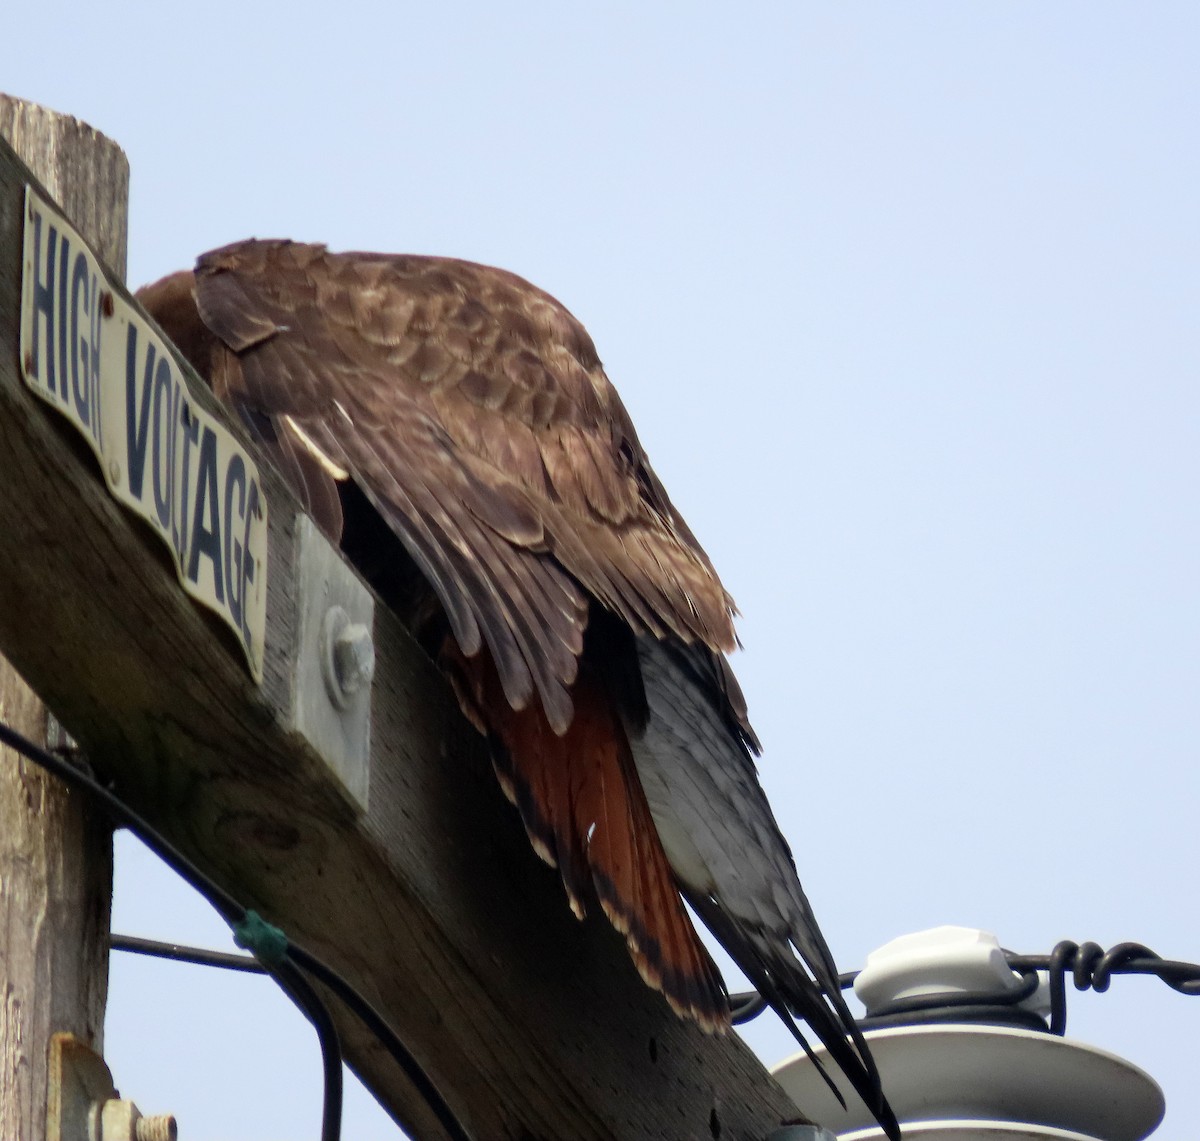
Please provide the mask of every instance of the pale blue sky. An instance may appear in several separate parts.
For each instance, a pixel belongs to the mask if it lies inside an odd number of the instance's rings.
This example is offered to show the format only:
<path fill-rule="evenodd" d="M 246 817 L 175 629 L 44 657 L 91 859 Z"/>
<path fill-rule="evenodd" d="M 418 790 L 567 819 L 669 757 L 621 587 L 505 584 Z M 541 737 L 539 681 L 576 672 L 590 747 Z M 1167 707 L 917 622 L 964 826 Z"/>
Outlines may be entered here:
<path fill-rule="evenodd" d="M 1200 724 L 1200 397 L 1197 388 L 1199 9 L 1194 3 L 943 2 L 702 5 L 246 4 L 80 6 L 52 0 L 7 14 L 0 88 L 81 117 L 123 144 L 132 163 L 129 280 L 140 285 L 234 238 L 286 236 L 357 248 L 449 254 L 506 266 L 559 296 L 588 326 L 662 477 L 742 607 L 745 650 L 735 663 L 766 750 L 761 771 L 829 941 L 844 969 L 893 936 L 948 921 L 983 926 L 1016 951 L 1047 952 L 1059 938 L 1143 941 L 1168 957 L 1200 960 L 1195 882 Z M 147 1110 L 174 1109 L 185 1141 L 279 1141 L 318 1133 L 317 1049 L 305 1025 L 261 982 L 116 957 L 107 1051 L 119 1084 Z M 1071 1034 L 1139 1062 L 1164 1085 L 1169 1108 L 1160 1138 L 1194 1137 L 1200 1114 L 1193 1059 L 1200 1006 L 1150 980 L 1117 979 L 1108 995 L 1071 995 Z M 123 842 L 116 911 L 120 931 L 225 943 L 220 927 Z M 347 1141 L 399 1135 L 363 1097 L 347 1108 Z M 769 1063 L 791 1052 L 788 1034 L 764 1016 L 747 1035 Z"/>

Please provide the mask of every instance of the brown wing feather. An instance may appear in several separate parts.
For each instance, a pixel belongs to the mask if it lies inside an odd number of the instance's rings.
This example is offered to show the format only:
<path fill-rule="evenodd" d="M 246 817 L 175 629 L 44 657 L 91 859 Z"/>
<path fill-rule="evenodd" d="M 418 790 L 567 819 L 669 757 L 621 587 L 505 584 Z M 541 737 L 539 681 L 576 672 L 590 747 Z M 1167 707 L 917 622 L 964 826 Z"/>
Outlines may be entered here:
<path fill-rule="evenodd" d="M 510 273 L 447 259 L 328 253 L 319 247 L 258 241 L 230 247 L 201 258 L 197 273 L 199 309 L 210 330 L 241 354 L 245 385 L 241 398 L 269 415 L 288 414 L 307 430 L 321 423 L 337 441 L 352 473 L 358 471 L 365 430 L 375 429 L 384 468 L 425 471 L 438 486 L 458 490 L 462 497 L 439 505 L 465 542 L 471 530 L 461 518 L 470 514 L 509 541 L 497 549 L 460 551 L 468 558 L 498 557 L 529 579 L 543 580 L 542 597 L 561 600 L 564 579 L 577 583 L 639 629 L 730 649 L 734 643 L 730 603 L 705 556 L 667 499 L 585 331 L 556 301 Z M 562 614 L 539 609 L 533 618 L 566 644 Z M 485 640 L 498 632 L 481 623 Z M 422 521 L 405 513 L 410 529 Z"/>

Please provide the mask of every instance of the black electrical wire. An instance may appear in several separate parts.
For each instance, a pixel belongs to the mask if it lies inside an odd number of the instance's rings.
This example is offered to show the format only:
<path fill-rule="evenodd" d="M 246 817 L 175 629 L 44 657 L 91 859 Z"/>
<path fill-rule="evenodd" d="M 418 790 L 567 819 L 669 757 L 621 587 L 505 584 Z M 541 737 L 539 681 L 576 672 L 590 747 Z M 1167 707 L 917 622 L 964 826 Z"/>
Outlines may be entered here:
<path fill-rule="evenodd" d="M 434 1113 L 440 1123 L 454 1141 L 470 1141 L 469 1136 L 452 1112 L 435 1085 L 411 1057 L 406 1047 L 389 1024 L 372 1004 L 346 980 L 306 949 L 293 945 L 289 949 L 289 955 L 296 963 L 338 995 L 363 1023 L 385 1046 L 395 1059 L 408 1058 L 412 1064 L 405 1066 L 406 1076 Z"/>
<path fill-rule="evenodd" d="M 317 1035 L 321 1050 L 324 1086 L 321 1133 L 322 1141 L 336 1141 L 340 1138 L 343 1103 L 343 1059 L 339 1035 L 328 1009 L 301 970 L 292 961 L 286 961 L 272 969 L 270 973 L 280 987 L 311 1023 Z"/>
<path fill-rule="evenodd" d="M 1144 945 L 1133 942 L 1119 943 L 1106 952 L 1097 943 L 1060 941 L 1049 955 L 1020 955 L 1004 950 L 1007 965 L 1022 978 L 1020 986 L 1013 990 L 947 992 L 922 995 L 885 1004 L 857 1022 L 862 1029 L 936 1022 L 965 1022 L 1022 1026 L 1064 1036 L 1066 1027 L 1066 975 L 1070 972 L 1076 989 L 1106 992 L 1114 974 L 1152 975 L 1184 995 L 1200 995 L 1200 964 L 1164 959 Z M 768 1005 L 756 991 L 733 994 L 729 999 L 732 1020 L 736 1026 L 757 1017 Z M 1041 973 L 1048 974 L 1051 1012 L 1049 1024 L 1036 1013 L 1018 1006 L 1037 991 Z M 848 972 L 838 976 L 839 989 L 851 987 L 859 972 Z"/>
<path fill-rule="evenodd" d="M 1076 943 L 1064 940 L 1058 943 L 1049 956 L 1025 956 L 1006 953 L 1009 966 L 1016 971 L 1045 971 L 1049 975 L 1051 1007 L 1050 1032 L 1062 1036 L 1066 1031 L 1066 974 L 1070 970 L 1076 990 L 1092 989 L 1098 993 L 1107 991 L 1113 974 L 1134 974 L 1153 975 L 1178 992 L 1187 995 L 1200 995 L 1200 965 L 1164 959 L 1142 944 L 1131 942 L 1117 944 L 1106 952 L 1095 942 Z"/>
<path fill-rule="evenodd" d="M 274 979 L 307 1018 L 316 1030 L 321 1047 L 325 1088 L 328 1092 L 324 1100 L 322 1119 L 322 1137 L 337 1136 L 340 1126 L 343 1097 L 343 1081 L 341 1051 L 336 1029 L 324 1005 L 299 969 L 293 963 L 285 961 L 273 974 Z M 111 934 L 109 941 L 110 949 L 192 964 L 261 975 L 271 973 L 260 961 L 252 956 L 235 954 L 130 936 Z"/>
<path fill-rule="evenodd" d="M 192 887 L 207 899 L 231 927 L 245 914 L 245 909 L 228 893 L 196 867 L 142 817 L 87 772 L 57 755 L 39 747 L 5 723 L 0 721 L 0 742 L 21 754 L 69 785 L 83 789 L 99 802 L 117 825 L 129 828 L 158 856 Z"/>
<path fill-rule="evenodd" d="M 251 973 L 270 973 L 259 961 L 251 956 L 241 955 L 117 934 L 112 934 L 109 941 L 112 949 L 198 965 Z M 355 989 L 322 961 L 302 948 L 291 945 L 289 951 L 299 965 L 341 997 L 368 1028 L 394 1052 L 406 1049 L 381 1014 Z M 435 1109 L 434 1102 L 437 1095 L 434 1087 L 421 1081 L 424 1075 L 409 1075 L 418 1091 Z M 455 1122 L 438 1117 L 453 1137 L 452 1126 Z"/>
<path fill-rule="evenodd" d="M 160 858 L 207 900 L 231 927 L 243 919 L 247 912 L 232 896 L 197 868 L 135 811 L 81 768 L 34 744 L 5 723 L 0 722 L 0 741 L 68 784 L 88 792 L 98 800 L 115 823 L 129 828 Z M 287 964 L 266 969 L 317 1030 L 326 1078 L 324 1089 L 321 1141 L 340 1141 L 341 1101 L 341 1057 L 340 1044 L 330 1016 L 318 996 L 293 967 L 287 971 Z M 335 1066 L 337 1073 L 333 1086 L 329 1081 L 330 1071 Z"/>
<path fill-rule="evenodd" d="M 728 996 L 732 1025 L 741 1025 L 754 1019 L 768 1009 L 768 1002 L 758 991 L 751 991 L 733 993 Z M 855 971 L 838 974 L 838 986 L 841 991 L 851 987 L 859 972 Z"/>
<path fill-rule="evenodd" d="M 340 1042 L 328 1011 L 299 968 L 309 973 L 335 992 L 379 1039 L 426 1102 L 453 1141 L 471 1141 L 470 1136 L 409 1050 L 375 1008 L 348 982 L 316 956 L 288 940 L 285 954 L 288 961 L 281 964 L 262 963 L 262 969 L 276 981 L 316 1028 L 321 1047 L 325 1074 L 325 1099 L 322 1117 L 322 1141 L 340 1141 L 342 1090 L 342 1060 Z M 134 810 L 84 770 L 38 746 L 0 720 L 0 741 L 69 785 L 83 789 L 95 798 L 117 825 L 127 827 L 188 884 L 205 897 L 232 928 L 245 922 L 249 913 L 237 900 L 196 866 Z"/>
<path fill-rule="evenodd" d="M 253 956 L 229 953 L 126 935 L 111 934 L 109 942 L 110 949 L 192 964 L 250 973 L 265 974 L 267 969 Z"/>
<path fill-rule="evenodd" d="M 864 1031 L 894 1026 L 947 1022 L 1013 1026 L 1045 1032 L 1047 1024 L 1038 1014 L 1019 1005 L 1034 995 L 1041 982 L 1036 971 L 1023 972 L 1020 986 L 1010 990 L 943 992 L 898 999 L 871 1009 L 858 1024 Z"/>
<path fill-rule="evenodd" d="M 767 1009 L 769 1004 L 758 991 L 753 991 L 730 994 L 728 999 L 730 1010 L 731 1021 L 733 1025 L 740 1025 L 755 1019 Z"/>
<path fill-rule="evenodd" d="M 258 960 L 250 956 L 233 954 L 113 933 L 109 942 L 112 949 L 198 965 L 251 973 L 270 973 Z M 288 949 L 303 968 L 336 993 L 350 1006 L 368 1028 L 394 1052 L 405 1048 L 381 1014 L 362 995 L 324 963 L 301 948 L 293 946 Z M 417 1090 L 435 1109 L 436 1089 L 430 1084 L 421 1082 L 423 1075 L 410 1075 Z M 438 1117 L 452 1137 L 455 1122 Z M 293 995 L 293 1000 L 308 1015 L 304 1004 Z M 322 1027 L 310 1017 L 319 1033 Z M 341 1073 L 339 1065 L 337 1079 L 340 1087 Z M 323 1049 L 327 1059 L 330 1052 Z"/>

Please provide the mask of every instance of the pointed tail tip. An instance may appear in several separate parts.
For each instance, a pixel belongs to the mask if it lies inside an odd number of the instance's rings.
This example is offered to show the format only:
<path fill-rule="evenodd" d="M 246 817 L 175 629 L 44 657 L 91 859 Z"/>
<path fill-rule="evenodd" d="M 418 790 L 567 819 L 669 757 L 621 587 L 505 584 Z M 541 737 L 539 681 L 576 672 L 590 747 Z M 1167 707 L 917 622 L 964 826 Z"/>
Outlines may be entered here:
<path fill-rule="evenodd" d="M 857 1091 L 871 1114 L 890 1141 L 902 1141 L 901 1129 L 897 1117 L 878 1084 L 873 1084 L 873 1088 L 868 1090 L 854 1082 Z M 819 1072 L 844 1111 L 847 1107 L 845 1097 L 817 1058 L 812 1057 Z"/>
<path fill-rule="evenodd" d="M 877 1119 L 890 1141 L 902 1141 L 902 1137 L 900 1125 L 890 1107 L 888 1107 L 885 1115 L 881 1115 Z"/>
<path fill-rule="evenodd" d="M 877 1080 L 870 1083 L 869 1087 L 853 1082 L 859 1095 L 879 1126 L 890 1141 L 901 1141 L 901 1129 L 897 1117 Z M 845 1102 L 840 1098 L 845 1109 Z"/>
<path fill-rule="evenodd" d="M 867 1043 L 855 1024 L 851 1037 L 842 1038 L 824 1038 L 823 1044 L 864 1105 L 890 1141 L 901 1141 L 900 1125 L 884 1091 L 881 1077 Z M 842 1107 L 846 1109 L 846 1101 L 819 1059 L 810 1052 L 810 1056 Z M 808 1045 L 798 1033 L 794 1031 L 807 1051 Z"/>
<path fill-rule="evenodd" d="M 902 1141 L 901 1127 L 895 1114 L 881 1089 L 877 1093 L 877 1099 L 874 1105 L 868 1103 L 871 1112 L 880 1127 L 890 1141 Z"/>
<path fill-rule="evenodd" d="M 867 1096 L 868 1090 L 860 1087 L 858 1091 L 875 1120 L 890 1141 L 901 1141 L 901 1129 L 897 1118 L 879 1082 L 876 1072 L 870 1088 L 871 1097 Z"/>

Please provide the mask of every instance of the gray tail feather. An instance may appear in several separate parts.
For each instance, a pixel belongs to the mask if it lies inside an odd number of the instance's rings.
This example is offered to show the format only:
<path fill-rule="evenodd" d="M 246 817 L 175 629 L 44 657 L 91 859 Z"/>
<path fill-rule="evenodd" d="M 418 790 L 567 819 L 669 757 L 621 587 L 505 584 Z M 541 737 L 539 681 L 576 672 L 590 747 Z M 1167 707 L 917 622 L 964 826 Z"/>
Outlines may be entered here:
<path fill-rule="evenodd" d="M 795 1018 L 804 1019 L 891 1141 L 900 1141 L 899 1123 L 883 1092 L 879 1072 L 868 1047 L 833 977 L 823 993 L 787 947 L 785 957 L 767 947 L 763 939 L 742 930 L 714 899 L 685 892 L 688 901 L 796 1039 L 844 1109 L 845 1098 L 796 1023 Z"/>

